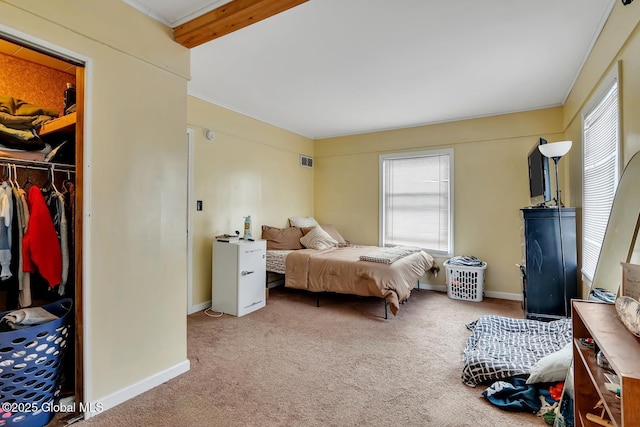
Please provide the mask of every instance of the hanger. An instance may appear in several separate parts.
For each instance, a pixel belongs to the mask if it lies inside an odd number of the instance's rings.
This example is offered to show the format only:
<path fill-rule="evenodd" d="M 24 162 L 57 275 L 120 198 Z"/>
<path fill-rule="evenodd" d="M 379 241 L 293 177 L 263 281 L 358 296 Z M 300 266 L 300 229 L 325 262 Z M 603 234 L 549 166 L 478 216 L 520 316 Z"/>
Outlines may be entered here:
<path fill-rule="evenodd" d="M 14 164 L 9 164 L 11 170 L 12 168 L 13 172 L 13 183 L 16 189 L 20 190 L 21 188 L 18 181 L 17 166 Z"/>
<path fill-rule="evenodd" d="M 50 171 L 50 184 L 52 188 L 56 194 L 60 194 L 60 193 L 56 187 L 55 184 L 55 165 L 53 164 L 51 164 Z"/>
<path fill-rule="evenodd" d="M 7 164 L 8 170 L 9 179 L 8 179 L 10 184 L 14 189 L 19 190 L 20 188 L 17 179 L 18 176 L 17 171 L 15 164 Z"/>
<path fill-rule="evenodd" d="M 22 186 L 23 189 L 28 190 L 29 186 L 34 185 L 36 185 L 30 181 L 30 179 L 29 168 L 26 168 L 26 178 L 24 183 Z"/>
<path fill-rule="evenodd" d="M 7 171 L 7 177 L 8 175 L 7 181 L 12 188 L 15 188 L 13 181 L 13 171 L 10 164 L 6 164 L 4 169 L 8 170 Z"/>
<path fill-rule="evenodd" d="M 71 179 L 71 173 L 68 169 L 67 171 L 67 175 L 66 179 L 62 182 L 63 189 L 63 193 L 71 193 L 74 187 L 74 180 Z"/>

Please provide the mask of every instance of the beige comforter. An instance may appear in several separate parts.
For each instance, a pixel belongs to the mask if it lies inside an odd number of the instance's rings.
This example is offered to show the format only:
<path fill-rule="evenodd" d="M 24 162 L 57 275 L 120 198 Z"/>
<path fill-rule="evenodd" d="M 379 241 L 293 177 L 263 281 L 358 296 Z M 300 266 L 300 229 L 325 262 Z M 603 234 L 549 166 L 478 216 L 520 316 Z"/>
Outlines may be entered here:
<path fill-rule="evenodd" d="M 434 266 L 433 257 L 424 251 L 413 253 L 390 264 L 379 263 L 359 260 L 360 256 L 369 254 L 380 248 L 370 246 L 351 246 L 322 250 L 304 249 L 293 251 L 286 257 L 285 287 L 303 289 L 314 292 L 332 292 L 364 296 L 377 296 L 387 300 L 394 315 L 399 311 L 399 302 L 408 298 L 418 279 Z"/>

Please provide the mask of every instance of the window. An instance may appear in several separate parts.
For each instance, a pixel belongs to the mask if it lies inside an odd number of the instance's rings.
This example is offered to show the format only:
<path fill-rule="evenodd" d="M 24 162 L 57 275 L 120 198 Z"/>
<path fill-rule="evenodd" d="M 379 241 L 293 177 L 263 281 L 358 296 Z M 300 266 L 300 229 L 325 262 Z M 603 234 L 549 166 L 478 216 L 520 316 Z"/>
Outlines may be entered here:
<path fill-rule="evenodd" d="M 591 281 L 594 275 L 620 174 L 619 161 L 619 112 L 617 67 L 594 98 L 593 103 L 586 109 L 586 113 L 583 118 L 583 229 L 582 274 Z"/>
<path fill-rule="evenodd" d="M 380 226 L 381 246 L 391 246 L 404 245 L 421 247 L 433 254 L 450 256 L 453 252 L 453 149 L 405 153 L 400 153 L 380 156 L 380 214 L 381 222 Z"/>

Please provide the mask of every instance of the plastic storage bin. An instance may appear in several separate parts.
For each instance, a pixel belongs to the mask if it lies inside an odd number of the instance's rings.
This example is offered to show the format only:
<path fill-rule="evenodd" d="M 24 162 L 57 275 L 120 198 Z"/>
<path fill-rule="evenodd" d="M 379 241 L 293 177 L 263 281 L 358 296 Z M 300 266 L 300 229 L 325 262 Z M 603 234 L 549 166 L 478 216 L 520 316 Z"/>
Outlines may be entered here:
<path fill-rule="evenodd" d="M 484 280 L 484 273 L 487 266 L 487 262 L 483 262 L 482 265 L 477 267 L 453 264 L 445 260 L 444 265 L 446 270 L 447 293 L 450 298 L 455 299 L 479 302 L 483 300 Z"/>
<path fill-rule="evenodd" d="M 59 318 L 42 324 L 0 333 L 0 403 L 0 426 L 41 427 L 49 423 L 54 415 L 54 402 L 60 391 L 60 377 L 69 336 L 72 316 L 72 299 L 66 298 L 42 307 Z M 0 313 L 0 319 L 9 312 Z"/>

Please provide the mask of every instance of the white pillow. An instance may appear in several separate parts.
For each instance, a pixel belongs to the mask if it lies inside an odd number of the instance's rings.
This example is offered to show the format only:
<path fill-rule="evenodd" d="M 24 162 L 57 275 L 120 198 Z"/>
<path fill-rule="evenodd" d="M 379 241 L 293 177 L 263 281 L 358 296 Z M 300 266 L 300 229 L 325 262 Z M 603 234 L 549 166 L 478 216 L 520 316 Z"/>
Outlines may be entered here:
<path fill-rule="evenodd" d="M 314 227 L 319 225 L 319 223 L 312 217 L 291 217 L 289 218 L 290 226 L 293 227 Z"/>
<path fill-rule="evenodd" d="M 333 238 L 325 231 L 319 226 L 316 226 L 310 231 L 300 239 L 300 243 L 307 248 L 310 249 L 322 250 L 338 246 L 338 241 Z"/>
<path fill-rule="evenodd" d="M 568 370 L 569 370 L 573 355 L 573 346 L 572 342 L 569 342 L 561 349 L 544 357 L 534 364 L 529 377 L 526 382 L 526 384 L 532 384 L 550 382 L 565 381 Z"/>

